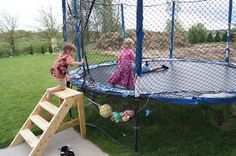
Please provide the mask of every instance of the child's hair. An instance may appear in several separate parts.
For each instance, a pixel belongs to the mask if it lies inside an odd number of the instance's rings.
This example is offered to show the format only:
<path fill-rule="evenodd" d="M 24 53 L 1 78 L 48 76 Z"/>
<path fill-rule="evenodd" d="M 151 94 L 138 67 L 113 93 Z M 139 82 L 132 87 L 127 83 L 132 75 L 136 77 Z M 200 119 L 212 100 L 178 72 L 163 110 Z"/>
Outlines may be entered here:
<path fill-rule="evenodd" d="M 73 50 L 76 51 L 77 49 L 74 44 L 73 44 L 70 42 L 64 42 L 63 47 L 63 51 L 66 52 L 67 50 L 71 50 L 69 51 Z"/>
<path fill-rule="evenodd" d="M 134 43 L 134 41 L 130 38 L 126 38 L 123 43 L 123 47 L 126 48 L 132 48 L 132 46 Z"/>

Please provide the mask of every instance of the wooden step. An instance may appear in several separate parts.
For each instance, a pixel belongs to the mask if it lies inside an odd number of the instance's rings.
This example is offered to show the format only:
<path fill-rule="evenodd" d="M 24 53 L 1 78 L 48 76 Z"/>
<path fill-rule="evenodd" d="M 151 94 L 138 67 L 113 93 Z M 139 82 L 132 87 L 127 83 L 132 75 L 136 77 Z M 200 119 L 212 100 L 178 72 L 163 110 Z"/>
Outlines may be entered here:
<path fill-rule="evenodd" d="M 70 97 L 82 94 L 82 93 L 72 89 L 68 88 L 64 89 L 66 90 L 60 91 L 53 93 L 54 95 L 60 98 L 65 99 L 69 97 Z"/>
<path fill-rule="evenodd" d="M 32 148 L 36 147 L 39 141 L 38 137 L 33 134 L 30 130 L 31 129 L 22 129 L 24 130 L 20 130 L 20 134 L 28 144 L 31 148 Z"/>
<path fill-rule="evenodd" d="M 66 88 L 66 89 L 62 91 L 56 92 L 53 94 L 59 97 L 59 101 L 63 101 L 60 104 L 60 108 L 55 105 L 54 105 L 48 101 L 46 99 L 47 92 L 46 91 L 40 100 L 40 101 L 32 112 L 29 117 L 20 130 L 10 145 L 11 147 L 23 142 L 24 141 L 26 141 L 28 145 L 32 148 L 30 154 L 28 155 L 38 155 L 36 156 L 42 155 L 43 152 L 47 144 L 63 121 L 67 113 L 72 106 L 76 103 L 78 107 L 78 118 L 80 119 L 75 119 L 75 120 L 68 123 L 68 122 L 63 124 L 63 126 L 71 126 L 79 123 L 80 125 L 81 135 L 84 139 L 85 138 L 86 132 L 86 128 L 84 116 L 83 95 L 83 93 L 81 92 L 76 91 L 69 88 Z M 32 122 L 33 123 L 44 131 L 40 137 L 37 137 L 30 129 L 34 128 Z M 43 115 L 42 117 L 40 113 L 45 114 L 50 116 L 50 121 L 49 123 Z M 48 112 L 40 112 L 44 110 Z M 65 128 L 67 127 L 62 127 Z"/>
<path fill-rule="evenodd" d="M 41 103 L 40 101 L 40 106 L 47 111 L 53 115 L 54 115 L 58 112 L 59 108 L 51 103 L 47 101 L 42 101 Z"/>
<path fill-rule="evenodd" d="M 45 131 L 49 126 L 49 122 L 43 118 L 39 115 L 32 115 L 31 117 L 30 115 L 30 120 L 42 130 Z"/>

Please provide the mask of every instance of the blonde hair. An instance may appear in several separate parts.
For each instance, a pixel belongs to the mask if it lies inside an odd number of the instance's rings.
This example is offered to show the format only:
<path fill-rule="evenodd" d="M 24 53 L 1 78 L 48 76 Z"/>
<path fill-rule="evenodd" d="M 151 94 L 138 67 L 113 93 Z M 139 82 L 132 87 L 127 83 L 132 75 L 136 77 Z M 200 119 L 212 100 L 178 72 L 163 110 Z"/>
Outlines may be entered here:
<path fill-rule="evenodd" d="M 132 47 L 134 43 L 134 41 L 130 38 L 126 38 L 123 43 L 123 47 L 126 48 L 132 48 Z"/>
<path fill-rule="evenodd" d="M 77 49 L 75 45 L 70 42 L 64 42 L 63 45 L 63 50 L 66 54 L 67 50 L 71 50 L 69 51 L 73 50 L 76 51 Z"/>

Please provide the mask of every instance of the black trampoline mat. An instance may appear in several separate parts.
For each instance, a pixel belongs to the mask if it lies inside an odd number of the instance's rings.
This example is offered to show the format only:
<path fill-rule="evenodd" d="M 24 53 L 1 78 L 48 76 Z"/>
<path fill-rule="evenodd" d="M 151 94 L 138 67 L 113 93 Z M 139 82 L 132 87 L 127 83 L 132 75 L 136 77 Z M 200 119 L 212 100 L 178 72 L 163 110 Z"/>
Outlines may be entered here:
<path fill-rule="evenodd" d="M 236 68 L 228 65 L 218 63 L 210 62 L 182 60 L 157 60 L 153 61 L 149 61 L 149 66 L 152 67 L 156 66 L 160 66 L 164 63 L 170 69 L 153 72 L 147 73 L 142 74 L 140 81 L 140 88 L 141 93 L 146 94 L 171 94 L 175 93 L 194 94 L 218 93 L 227 92 L 234 92 L 236 89 Z M 99 66 L 90 70 L 90 73 L 95 82 L 105 85 L 110 86 L 107 82 L 107 80 L 111 74 L 117 70 L 117 64 L 113 65 Z"/>

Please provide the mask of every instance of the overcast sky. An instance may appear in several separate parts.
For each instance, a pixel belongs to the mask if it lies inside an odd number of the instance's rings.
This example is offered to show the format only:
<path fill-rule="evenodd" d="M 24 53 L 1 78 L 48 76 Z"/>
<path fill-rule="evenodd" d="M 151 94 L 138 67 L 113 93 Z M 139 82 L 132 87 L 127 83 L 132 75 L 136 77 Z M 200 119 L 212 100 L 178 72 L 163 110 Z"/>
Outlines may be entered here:
<path fill-rule="evenodd" d="M 39 15 L 38 14 L 38 9 L 42 8 L 43 7 L 47 7 L 45 8 L 51 7 L 52 9 L 53 14 L 57 16 L 59 21 L 62 21 L 62 12 L 61 5 L 62 7 L 61 0 L 0 0 L 0 16 L 2 16 L 2 13 L 5 12 L 7 12 L 6 13 L 19 18 L 18 22 L 19 24 L 19 29 L 32 30 L 36 30 L 36 27 L 40 25 L 39 24 L 36 20 Z"/>
<path fill-rule="evenodd" d="M 198 2 L 193 2 L 194 0 L 178 0 L 181 2 L 188 1 L 193 3 L 176 3 L 176 8 L 175 17 L 180 24 L 186 29 L 190 28 L 193 24 L 202 23 L 209 30 L 219 30 L 228 28 L 228 16 L 229 0 L 208 0 L 204 1 L 196 0 Z M 163 31 L 165 28 L 167 20 L 171 20 L 171 2 L 169 6 L 166 4 L 167 0 L 161 0 L 157 1 L 153 0 L 144 0 L 146 6 L 148 6 L 144 8 L 144 29 L 148 30 L 159 31 Z M 135 29 L 135 19 L 136 11 L 135 7 L 125 6 L 125 23 L 131 27 Z M 236 23 L 236 0 L 234 0 L 233 5 L 233 11 L 232 22 Z M 133 0 L 122 0 L 127 4 L 135 4 Z"/>
<path fill-rule="evenodd" d="M 206 2 L 194 3 L 186 4 L 184 3 L 180 5 L 181 9 L 176 15 L 180 22 L 187 28 L 197 22 L 207 23 L 204 25 L 209 29 L 223 29 L 227 28 L 228 12 L 228 0 L 207 0 Z M 18 17 L 19 29 L 31 30 L 35 30 L 40 24 L 36 20 L 39 15 L 37 10 L 43 7 L 49 8 L 51 6 L 53 14 L 58 17 L 58 21 L 62 23 L 62 17 L 61 0 L 0 0 L 0 13 L 5 12 L 10 15 Z M 165 26 L 166 20 L 171 18 L 170 11 L 168 14 L 167 8 L 165 4 L 167 0 L 144 0 L 144 5 L 149 5 L 164 4 L 162 5 L 158 5 L 155 7 L 148 7 L 144 9 L 144 25 L 145 29 L 152 29 L 155 31 L 159 31 L 163 30 Z M 126 28 L 135 28 L 136 22 L 136 7 L 127 6 L 125 9 L 125 18 Z M 136 5 L 136 0 L 113 0 L 116 2 L 122 2 L 128 4 Z M 235 23 L 236 19 L 235 15 L 236 13 L 236 1 L 234 1 L 233 8 L 233 20 Z"/>

